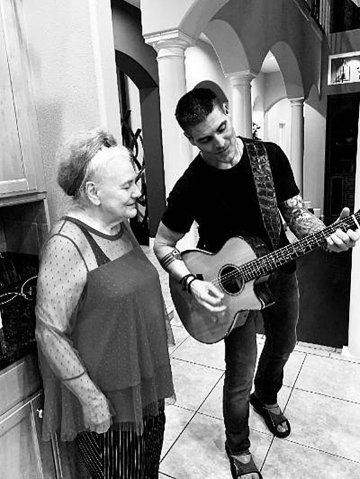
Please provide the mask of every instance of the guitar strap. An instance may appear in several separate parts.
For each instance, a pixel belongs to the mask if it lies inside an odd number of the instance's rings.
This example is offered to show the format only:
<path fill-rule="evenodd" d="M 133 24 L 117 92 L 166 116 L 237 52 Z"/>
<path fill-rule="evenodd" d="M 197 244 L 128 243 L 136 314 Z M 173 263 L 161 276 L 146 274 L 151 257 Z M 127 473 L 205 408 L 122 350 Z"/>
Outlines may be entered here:
<path fill-rule="evenodd" d="M 280 216 L 278 209 L 273 178 L 267 152 L 263 143 L 259 141 L 252 141 L 245 138 L 241 138 L 245 145 L 249 158 L 258 198 L 261 213 L 264 226 L 267 232 L 274 250 L 278 249 L 281 230 L 282 228 Z"/>

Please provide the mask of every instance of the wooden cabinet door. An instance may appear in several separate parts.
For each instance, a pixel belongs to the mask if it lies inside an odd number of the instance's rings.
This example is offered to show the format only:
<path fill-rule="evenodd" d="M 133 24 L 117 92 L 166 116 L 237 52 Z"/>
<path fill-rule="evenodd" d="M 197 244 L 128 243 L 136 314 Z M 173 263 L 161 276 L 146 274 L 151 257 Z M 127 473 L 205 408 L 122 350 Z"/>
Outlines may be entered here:
<path fill-rule="evenodd" d="M 36 162 L 41 162 L 38 140 L 37 119 L 33 100 L 27 43 L 19 3 L 14 0 L 1 0 L 0 5 L 0 136 L 0 196 L 16 193 L 35 191 L 37 187 L 37 171 Z"/>
<path fill-rule="evenodd" d="M 43 394 L 41 391 L 31 402 L 32 412 L 35 420 L 43 473 L 43 478 L 48 479 L 91 479 L 78 454 L 77 448 L 73 442 L 61 442 L 55 434 L 50 442 L 42 441 L 41 436 L 43 408 Z"/>
<path fill-rule="evenodd" d="M 36 428 L 31 404 L 31 400 L 7 412 L 0 421 L 0 477 L 5 479 L 44 479 Z"/>
<path fill-rule="evenodd" d="M 32 416 L 33 414 L 38 441 L 44 479 L 63 479 L 63 475 L 59 469 L 59 459 L 56 445 L 53 441 L 49 442 L 41 440 L 42 432 L 43 404 L 43 393 L 39 393 L 31 402 Z"/>

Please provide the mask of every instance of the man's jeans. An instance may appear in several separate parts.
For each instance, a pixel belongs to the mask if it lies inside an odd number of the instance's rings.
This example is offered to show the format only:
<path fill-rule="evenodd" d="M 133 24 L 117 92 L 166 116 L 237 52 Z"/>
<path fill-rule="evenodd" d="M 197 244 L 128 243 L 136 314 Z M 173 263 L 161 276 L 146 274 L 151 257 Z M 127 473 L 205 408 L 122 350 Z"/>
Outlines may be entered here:
<path fill-rule="evenodd" d="M 255 381 L 256 396 L 262 401 L 268 404 L 273 404 L 277 402 L 277 393 L 281 389 L 283 380 L 283 368 L 296 344 L 296 326 L 298 319 L 298 312 L 299 296 L 297 278 L 295 273 L 289 274 L 278 271 L 270 279 L 269 285 L 276 303 L 262 311 L 266 336 L 265 344 L 258 365 Z M 249 397 L 253 380 L 257 354 L 255 319 L 258 312 L 250 311 L 247 321 L 243 326 L 234 329 L 225 340 L 225 355 L 226 367 L 223 394 L 223 410 L 227 444 L 232 454 L 238 454 L 250 448 L 248 420 L 249 416 Z"/>

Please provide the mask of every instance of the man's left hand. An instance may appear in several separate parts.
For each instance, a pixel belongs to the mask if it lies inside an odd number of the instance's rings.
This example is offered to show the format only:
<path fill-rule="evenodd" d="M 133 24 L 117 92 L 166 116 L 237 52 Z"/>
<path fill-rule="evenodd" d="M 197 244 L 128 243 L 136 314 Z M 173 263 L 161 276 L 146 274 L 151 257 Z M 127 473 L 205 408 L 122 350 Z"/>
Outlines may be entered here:
<path fill-rule="evenodd" d="M 345 232 L 340 229 L 338 229 L 327 238 L 327 245 L 328 251 L 334 252 L 338 253 L 346 251 L 351 248 L 355 246 L 360 237 L 360 230 L 358 229 L 354 231 L 350 229 Z M 339 221 L 350 215 L 350 210 L 346 206 L 342 211 L 337 221 Z"/>

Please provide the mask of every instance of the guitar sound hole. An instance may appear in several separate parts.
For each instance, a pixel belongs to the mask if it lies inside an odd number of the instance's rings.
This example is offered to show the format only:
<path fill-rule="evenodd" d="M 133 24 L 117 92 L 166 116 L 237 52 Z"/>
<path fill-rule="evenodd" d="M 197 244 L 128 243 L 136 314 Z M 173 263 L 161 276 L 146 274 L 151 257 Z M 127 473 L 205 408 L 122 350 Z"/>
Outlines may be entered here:
<path fill-rule="evenodd" d="M 231 295 L 235 295 L 240 294 L 244 287 L 244 282 L 242 278 L 239 273 L 239 268 L 235 266 L 231 265 L 225 265 L 220 271 L 219 276 L 219 280 L 221 287 L 227 294 Z"/>

